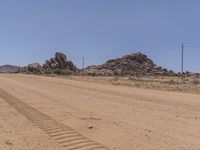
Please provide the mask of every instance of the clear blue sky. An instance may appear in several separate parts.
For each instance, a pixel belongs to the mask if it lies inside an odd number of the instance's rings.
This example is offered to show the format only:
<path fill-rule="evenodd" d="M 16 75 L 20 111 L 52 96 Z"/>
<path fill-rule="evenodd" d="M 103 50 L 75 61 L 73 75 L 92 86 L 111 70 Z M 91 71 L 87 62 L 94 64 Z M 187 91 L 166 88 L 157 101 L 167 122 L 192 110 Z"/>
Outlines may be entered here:
<path fill-rule="evenodd" d="M 0 0 L 0 64 L 6 64 L 25 65 L 32 62 L 37 62 L 41 63 L 53 56 L 56 51 L 64 52 L 77 66 L 81 67 L 82 56 L 85 56 L 87 65 L 104 63 L 108 59 L 117 57 L 138 51 L 144 52 L 159 65 L 176 71 L 180 71 L 180 62 L 181 42 L 185 43 L 185 69 L 194 72 L 200 72 L 200 0 Z"/>

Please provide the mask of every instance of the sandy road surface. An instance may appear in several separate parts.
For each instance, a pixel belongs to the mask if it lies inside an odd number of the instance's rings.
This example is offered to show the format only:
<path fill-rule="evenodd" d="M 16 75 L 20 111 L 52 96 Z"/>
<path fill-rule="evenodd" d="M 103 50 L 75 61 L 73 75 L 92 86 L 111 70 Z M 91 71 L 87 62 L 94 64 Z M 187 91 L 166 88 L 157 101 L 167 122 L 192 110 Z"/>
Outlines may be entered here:
<path fill-rule="evenodd" d="M 200 150 L 200 95 L 186 94 L 171 92 L 165 92 L 149 90 L 145 90 L 128 87 L 107 85 L 94 83 L 90 83 L 71 80 L 58 78 L 42 77 L 27 75 L 10 75 L 2 74 L 0 77 L 0 150 L 62 150 L 66 149 L 83 150 L 103 150 L 109 148 L 115 150 Z M 90 126 L 94 127 L 91 129 L 87 128 Z"/>

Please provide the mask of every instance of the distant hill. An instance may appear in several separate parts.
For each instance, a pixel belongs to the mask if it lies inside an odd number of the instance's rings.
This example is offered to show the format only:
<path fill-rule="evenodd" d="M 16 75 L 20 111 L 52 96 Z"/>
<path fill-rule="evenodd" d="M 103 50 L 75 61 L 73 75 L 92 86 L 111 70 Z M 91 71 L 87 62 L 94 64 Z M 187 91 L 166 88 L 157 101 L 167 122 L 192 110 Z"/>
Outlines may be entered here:
<path fill-rule="evenodd" d="M 4 65 L 0 66 L 0 73 L 13 73 L 17 71 L 19 70 L 17 69 L 21 68 L 19 66 L 7 65 Z"/>

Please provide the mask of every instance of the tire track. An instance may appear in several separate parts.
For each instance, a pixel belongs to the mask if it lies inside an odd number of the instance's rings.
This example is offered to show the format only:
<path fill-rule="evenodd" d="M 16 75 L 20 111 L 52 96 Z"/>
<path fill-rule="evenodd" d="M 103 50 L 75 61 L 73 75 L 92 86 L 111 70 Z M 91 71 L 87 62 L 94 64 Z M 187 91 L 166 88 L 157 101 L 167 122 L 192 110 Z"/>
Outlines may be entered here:
<path fill-rule="evenodd" d="M 86 137 L 77 132 L 73 129 L 63 124 L 59 123 L 52 118 L 42 113 L 36 109 L 28 105 L 17 98 L 11 95 L 5 91 L 1 89 L 0 90 L 0 97 L 2 98 L 9 104 L 13 107 L 20 113 L 30 120 L 34 125 L 38 127 L 52 138 L 59 144 L 65 148 L 69 150 L 108 150 L 110 149 L 106 147 L 99 143 L 89 139 Z"/>

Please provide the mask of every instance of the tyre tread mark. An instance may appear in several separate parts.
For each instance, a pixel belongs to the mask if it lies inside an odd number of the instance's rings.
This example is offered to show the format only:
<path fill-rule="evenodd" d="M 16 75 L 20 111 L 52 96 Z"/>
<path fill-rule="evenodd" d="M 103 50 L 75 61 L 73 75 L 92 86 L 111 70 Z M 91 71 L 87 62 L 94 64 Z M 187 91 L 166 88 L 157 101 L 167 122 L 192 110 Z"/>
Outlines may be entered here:
<path fill-rule="evenodd" d="M 47 115 L 42 113 L 36 109 L 30 106 L 19 99 L 13 96 L 0 88 L 0 97 L 2 98 L 10 105 L 32 122 L 32 123 L 43 131 L 52 138 L 59 144 L 64 147 L 71 150 L 77 150 L 83 148 L 87 148 L 87 150 L 93 150 L 97 149 L 108 150 L 110 149 L 97 142 L 91 140 L 80 134 L 73 129 L 63 124 L 59 123 L 52 118 Z"/>

